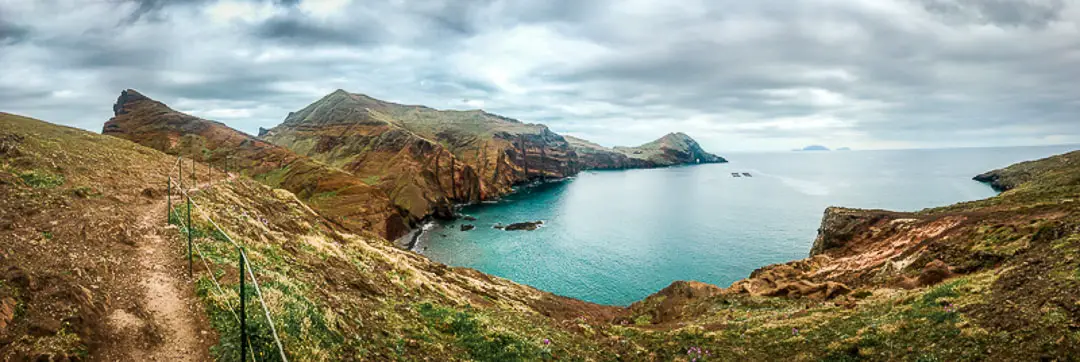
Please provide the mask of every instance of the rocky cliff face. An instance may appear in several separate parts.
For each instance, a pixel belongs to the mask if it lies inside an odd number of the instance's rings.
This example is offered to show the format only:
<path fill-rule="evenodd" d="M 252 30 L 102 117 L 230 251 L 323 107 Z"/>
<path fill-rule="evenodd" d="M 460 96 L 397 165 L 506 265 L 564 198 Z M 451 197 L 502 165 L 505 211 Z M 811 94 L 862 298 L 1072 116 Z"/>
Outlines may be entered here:
<path fill-rule="evenodd" d="M 511 192 L 514 185 L 539 180 L 564 178 L 585 169 L 655 167 L 686 163 L 722 162 L 722 158 L 704 152 L 694 141 L 684 134 L 671 134 L 655 142 L 623 152 L 601 148 L 581 148 L 571 141 L 542 125 L 530 124 L 480 111 L 441 111 L 422 106 L 397 104 L 339 90 L 298 111 L 290 113 L 282 124 L 264 133 L 262 139 L 353 173 L 388 193 L 396 205 L 407 211 L 412 220 L 430 215 L 448 216 L 453 203 L 470 203 L 496 198 Z"/>
<path fill-rule="evenodd" d="M 231 171 L 243 173 L 271 185 L 292 191 L 329 219 L 358 232 L 362 230 L 370 231 L 387 238 L 394 238 L 404 234 L 408 228 L 407 221 L 392 203 L 386 193 L 355 176 L 296 154 L 285 148 L 268 143 L 230 128 L 220 123 L 202 119 L 172 110 L 164 104 L 149 98 L 133 90 L 124 90 L 114 106 L 115 116 L 104 124 L 103 134 L 124 138 L 167 153 L 192 158 L 204 163 L 211 163 L 220 169 L 227 166 Z"/>
<path fill-rule="evenodd" d="M 455 203 L 471 203 L 500 196 L 510 192 L 512 185 L 534 179 L 566 177 L 571 170 L 567 157 L 573 157 L 563 139 L 543 126 L 530 125 L 477 111 L 439 111 L 425 107 L 394 104 L 339 90 L 288 116 L 282 124 L 269 131 L 263 138 L 268 141 L 353 173 L 387 192 L 398 206 L 408 211 L 412 218 L 421 218 L 427 215 L 450 216 L 450 206 Z"/>

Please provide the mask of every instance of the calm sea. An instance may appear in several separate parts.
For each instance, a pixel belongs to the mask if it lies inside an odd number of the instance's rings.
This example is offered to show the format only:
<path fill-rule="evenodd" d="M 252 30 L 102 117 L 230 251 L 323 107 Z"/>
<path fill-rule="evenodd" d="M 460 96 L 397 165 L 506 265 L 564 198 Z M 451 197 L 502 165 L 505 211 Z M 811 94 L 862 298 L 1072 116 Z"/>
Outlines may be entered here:
<path fill-rule="evenodd" d="M 583 172 L 573 179 L 521 190 L 498 203 L 466 207 L 462 212 L 479 220 L 436 224 L 417 242 L 416 250 L 441 263 L 472 268 L 554 293 L 603 304 L 628 305 L 678 280 L 696 280 L 725 287 L 759 267 L 806 257 L 825 208 L 829 205 L 911 211 L 994 196 L 993 189 L 970 178 L 979 173 L 1023 161 L 1080 149 L 1079 145 L 1038 147 L 884 151 L 850 151 L 723 154 L 731 163 L 642 170 Z M 507 231 L 491 228 L 496 223 L 505 224 L 543 219 L 544 227 L 534 231 Z M 475 230 L 459 231 L 462 223 L 477 225 Z M 753 177 L 732 177 L 731 172 L 749 172 Z"/>

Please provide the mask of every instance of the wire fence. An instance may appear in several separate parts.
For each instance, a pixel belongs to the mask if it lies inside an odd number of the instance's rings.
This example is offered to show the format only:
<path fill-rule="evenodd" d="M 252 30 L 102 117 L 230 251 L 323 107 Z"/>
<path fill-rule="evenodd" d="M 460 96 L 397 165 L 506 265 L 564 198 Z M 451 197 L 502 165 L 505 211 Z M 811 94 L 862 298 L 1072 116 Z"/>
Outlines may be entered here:
<path fill-rule="evenodd" d="M 188 243 L 188 275 L 193 278 L 194 264 L 194 255 L 197 254 L 202 264 L 206 269 L 208 277 L 214 288 L 209 291 L 225 302 L 226 308 L 239 324 L 240 360 L 244 361 L 246 355 L 250 355 L 252 361 L 257 360 L 254 351 L 248 331 L 245 307 L 246 303 L 246 279 L 250 278 L 251 283 L 268 325 L 279 356 L 282 361 L 288 361 L 271 314 L 267 306 L 257 279 L 246 254 L 244 246 L 234 240 L 229 233 L 211 218 L 211 214 L 192 200 L 191 193 L 199 190 L 195 168 L 195 161 L 191 159 L 191 166 L 189 179 L 194 188 L 185 188 L 184 177 L 183 156 L 178 156 L 176 162 L 167 174 L 167 223 L 172 223 L 174 217 L 180 228 L 181 233 L 186 235 Z M 193 209 L 207 221 L 237 252 L 239 279 L 239 304 L 235 308 L 228 296 L 199 246 L 193 239 L 194 229 L 191 219 Z M 176 186 L 180 199 L 185 200 L 186 210 L 183 215 L 174 208 L 172 202 L 174 184 L 172 175 L 174 171 L 178 174 Z M 213 187 L 213 164 L 207 163 L 208 187 Z M 230 176 L 226 168 L 223 180 L 228 180 Z"/>

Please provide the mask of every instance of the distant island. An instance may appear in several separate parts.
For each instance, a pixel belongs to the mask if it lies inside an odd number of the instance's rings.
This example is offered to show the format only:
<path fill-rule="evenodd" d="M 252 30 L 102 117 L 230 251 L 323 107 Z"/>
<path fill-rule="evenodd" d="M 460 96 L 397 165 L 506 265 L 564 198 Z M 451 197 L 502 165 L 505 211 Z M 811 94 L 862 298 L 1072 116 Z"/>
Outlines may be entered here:
<path fill-rule="evenodd" d="M 800 150 L 795 150 L 798 151 L 829 151 L 830 149 L 824 146 L 820 145 L 812 145 L 804 147 Z"/>

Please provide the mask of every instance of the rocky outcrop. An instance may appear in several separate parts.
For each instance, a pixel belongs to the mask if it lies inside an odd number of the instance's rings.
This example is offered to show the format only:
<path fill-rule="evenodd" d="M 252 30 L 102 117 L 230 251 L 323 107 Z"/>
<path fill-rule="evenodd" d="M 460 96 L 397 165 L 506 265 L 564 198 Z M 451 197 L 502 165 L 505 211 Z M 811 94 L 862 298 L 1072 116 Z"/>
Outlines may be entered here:
<path fill-rule="evenodd" d="M 122 92 L 114 106 L 115 116 L 105 123 L 102 133 L 126 139 L 174 155 L 181 155 L 205 163 L 211 163 L 220 169 L 227 162 L 230 170 L 248 175 L 274 187 L 284 188 L 295 193 L 328 219 L 355 231 L 370 231 L 389 239 L 403 235 L 408 229 L 407 221 L 385 192 L 367 184 L 360 178 L 294 153 L 288 149 L 268 143 L 228 127 L 221 123 L 203 119 L 172 110 L 164 104 L 130 89 Z"/>
<path fill-rule="evenodd" d="M 527 222 L 513 223 L 508 225 L 504 227 L 504 230 L 509 231 L 523 230 L 530 231 L 535 230 L 542 226 L 544 221 L 535 221 L 531 222 Z"/>
<path fill-rule="evenodd" d="M 1080 168 L 1080 151 L 1073 152 L 1034 161 L 1021 162 L 1004 168 L 991 171 L 972 177 L 977 181 L 986 183 L 999 192 L 1005 192 L 1030 182 L 1036 187 L 1049 182 L 1056 184 L 1065 183 L 1080 183 L 1076 177 L 1063 170 L 1072 170 Z"/>
<path fill-rule="evenodd" d="M 723 292 L 721 288 L 710 284 L 694 281 L 675 281 L 668 286 L 640 301 L 631 304 L 629 309 L 631 315 L 617 322 L 633 323 L 637 320 L 647 320 L 651 324 L 661 324 L 701 314 L 709 307 L 700 305 L 700 303 Z"/>
<path fill-rule="evenodd" d="M 843 247 L 857 235 L 868 230 L 868 227 L 886 217 L 887 212 L 878 212 L 838 207 L 828 207 L 825 211 L 816 237 L 810 250 L 810 257 L 826 252 L 826 250 Z"/>
<path fill-rule="evenodd" d="M 579 154 L 583 169 L 608 169 L 651 168 L 690 164 L 717 163 L 728 162 L 723 158 L 709 153 L 703 150 L 698 143 L 686 134 L 679 132 L 666 135 L 652 142 L 636 147 L 623 147 L 607 148 L 579 138 L 567 137 L 575 151 Z"/>

